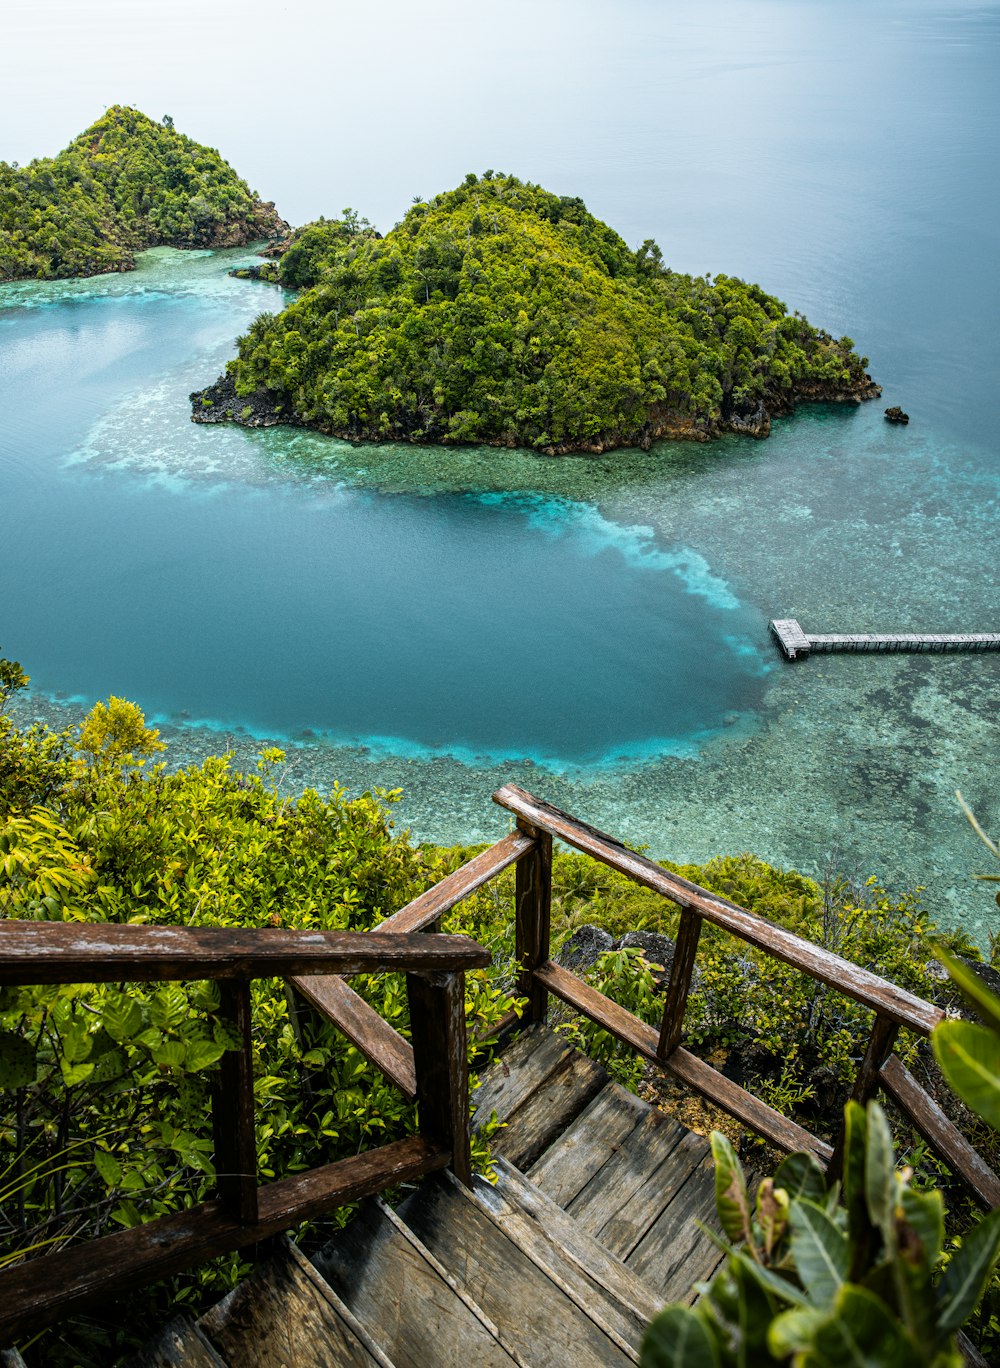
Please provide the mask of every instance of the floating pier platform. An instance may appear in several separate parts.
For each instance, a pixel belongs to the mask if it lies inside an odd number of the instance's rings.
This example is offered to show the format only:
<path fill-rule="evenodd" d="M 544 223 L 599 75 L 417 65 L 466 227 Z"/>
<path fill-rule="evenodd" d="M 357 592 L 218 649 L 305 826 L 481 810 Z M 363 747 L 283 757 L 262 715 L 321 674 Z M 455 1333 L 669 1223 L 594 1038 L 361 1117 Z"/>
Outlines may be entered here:
<path fill-rule="evenodd" d="M 896 633 L 883 635 L 863 634 L 807 634 L 795 619 L 771 620 L 770 629 L 786 658 L 790 660 L 803 659 L 812 653 L 855 652 L 885 653 L 890 652 L 924 652 L 928 653 L 1000 651 L 1000 633 L 958 634 L 924 634 Z"/>

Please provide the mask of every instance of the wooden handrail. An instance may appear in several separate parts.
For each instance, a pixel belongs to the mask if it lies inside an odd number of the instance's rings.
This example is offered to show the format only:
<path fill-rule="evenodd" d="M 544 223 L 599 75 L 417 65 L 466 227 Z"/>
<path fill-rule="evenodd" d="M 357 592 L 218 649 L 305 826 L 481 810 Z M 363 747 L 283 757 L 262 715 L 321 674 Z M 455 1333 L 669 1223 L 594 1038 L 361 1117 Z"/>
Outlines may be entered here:
<path fill-rule="evenodd" d="M 904 1026 L 927 1034 L 946 1016 L 942 1010 L 881 977 L 757 915 L 670 872 L 602 832 L 574 818 L 514 785 L 505 785 L 493 795 L 494 801 L 525 821 L 589 855 L 718 926 Z"/>
<path fill-rule="evenodd" d="M 465 936 L 391 935 L 277 928 L 245 929 L 2 920 L 0 924 L 0 985 L 90 982 L 245 979 L 338 973 L 351 974 L 400 971 L 421 972 L 481 968 L 490 965 L 490 952 Z"/>
<path fill-rule="evenodd" d="M 873 1025 L 851 1096 L 864 1103 L 881 1088 L 887 1091 L 937 1153 L 984 1204 L 995 1206 L 1000 1198 L 1000 1180 L 892 1053 L 899 1029 L 904 1026 L 926 1035 L 946 1017 L 943 1010 L 877 975 L 665 869 L 610 836 L 511 784 L 494 793 L 494 801 L 514 814 L 520 830 L 541 839 L 556 837 L 679 905 L 681 919 L 659 1033 L 570 972 L 549 960 L 548 889 L 535 890 L 526 855 L 519 866 L 518 949 L 522 994 L 529 995 L 530 983 L 554 995 L 782 1149 L 809 1149 L 827 1164 L 830 1178 L 839 1176 L 844 1137 L 843 1128 L 833 1148 L 786 1118 L 682 1047 L 683 1021 L 702 921 L 708 921 L 875 1011 Z M 531 992 L 526 1021 L 544 1019 L 544 997 Z"/>

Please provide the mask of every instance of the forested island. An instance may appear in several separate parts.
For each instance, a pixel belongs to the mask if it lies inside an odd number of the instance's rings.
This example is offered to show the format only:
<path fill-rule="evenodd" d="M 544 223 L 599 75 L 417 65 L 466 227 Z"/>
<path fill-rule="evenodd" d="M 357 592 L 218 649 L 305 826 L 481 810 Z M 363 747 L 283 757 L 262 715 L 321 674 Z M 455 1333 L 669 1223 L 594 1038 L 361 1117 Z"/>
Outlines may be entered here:
<path fill-rule="evenodd" d="M 264 203 L 215 151 L 176 131 L 168 115 L 159 124 L 133 108 L 116 105 L 54 158 L 37 159 L 24 168 L 0 161 L 0 281 L 22 278 L 51 279 L 132 270 L 136 251 L 159 245 L 202 248 L 238 246 L 275 236 L 286 228 L 271 203 Z"/>
<path fill-rule="evenodd" d="M 239 354 L 218 382 L 192 395 L 194 421 L 263 426 L 300 423 L 348 440 L 472 443 L 530 447 L 549 454 L 649 445 L 658 438 L 710 439 L 728 431 L 766 437 L 773 417 L 791 412 L 799 401 L 858 402 L 880 395 L 850 337 L 834 339 L 758 287 L 724 275 L 697 277 L 670 270 L 652 239 L 634 251 L 577 198 L 558 196 L 509 176 L 489 171 L 412 208 L 384 239 L 354 213 L 309 225 L 295 234 L 282 257 L 252 274 L 302 292 L 281 314 L 261 314 L 239 342 Z"/>

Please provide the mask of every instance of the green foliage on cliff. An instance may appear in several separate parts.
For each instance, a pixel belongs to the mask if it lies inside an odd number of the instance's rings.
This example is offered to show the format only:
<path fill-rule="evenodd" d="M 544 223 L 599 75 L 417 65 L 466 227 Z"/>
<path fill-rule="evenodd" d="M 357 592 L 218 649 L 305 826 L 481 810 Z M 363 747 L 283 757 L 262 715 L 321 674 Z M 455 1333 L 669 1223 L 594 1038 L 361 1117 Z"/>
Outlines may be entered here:
<path fill-rule="evenodd" d="M 56 157 L 37 160 L 23 168 L 0 162 L 0 280 L 26 277 L 53 278 L 131 269 L 135 250 L 162 244 L 190 247 L 243 244 L 276 232 L 279 222 L 272 206 L 264 205 L 214 149 L 208 148 L 175 131 L 170 119 L 158 124 L 131 107 L 115 106 Z"/>
<path fill-rule="evenodd" d="M 427 202 L 417 203 L 383 240 L 354 217 L 309 226 L 286 254 L 280 267 L 283 284 L 311 287 L 280 315 L 259 317 L 244 338 L 230 374 L 240 397 L 262 388 L 273 392 L 285 411 L 323 430 L 358 439 L 481 442 L 560 450 L 640 443 L 680 430 L 711 434 L 766 404 L 773 411 L 788 410 L 796 396 L 835 397 L 863 388 L 865 360 L 856 356 L 849 338 L 835 341 L 753 285 L 728 277 L 700 278 L 669 271 L 652 241 L 633 251 L 576 198 L 559 197 L 509 176 L 489 172 Z"/>

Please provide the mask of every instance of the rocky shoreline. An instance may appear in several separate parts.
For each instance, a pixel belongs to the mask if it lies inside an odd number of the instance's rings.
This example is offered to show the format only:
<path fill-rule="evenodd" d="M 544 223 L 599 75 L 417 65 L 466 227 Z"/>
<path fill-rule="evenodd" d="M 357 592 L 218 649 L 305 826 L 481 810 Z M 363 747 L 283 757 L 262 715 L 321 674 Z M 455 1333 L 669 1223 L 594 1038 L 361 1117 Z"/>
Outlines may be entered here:
<path fill-rule="evenodd" d="M 845 386 L 826 382 L 800 382 L 787 391 L 774 391 L 749 411 L 731 409 L 718 420 L 705 422 L 653 409 L 643 427 L 637 432 L 609 434 L 588 442 L 559 444 L 542 448 L 540 454 L 551 456 L 578 454 L 600 455 L 624 447 L 649 450 L 655 440 L 707 442 L 730 433 L 760 440 L 769 437 L 773 418 L 791 416 L 801 403 L 824 403 L 856 406 L 880 397 L 883 389 L 866 372 L 862 379 Z M 352 442 L 377 442 L 385 440 L 362 430 L 336 430 L 305 422 L 293 411 L 283 393 L 262 388 L 244 397 L 237 394 L 233 379 L 224 374 L 213 384 L 190 394 L 193 422 L 207 424 L 227 423 L 254 428 L 284 425 L 313 428 L 325 435 Z M 514 449 L 520 445 L 515 439 L 484 441 L 481 445 Z M 420 445 L 435 444 L 427 439 L 393 436 L 392 442 L 413 442 Z M 265 279 L 260 267 L 248 267 L 244 278 Z"/>

